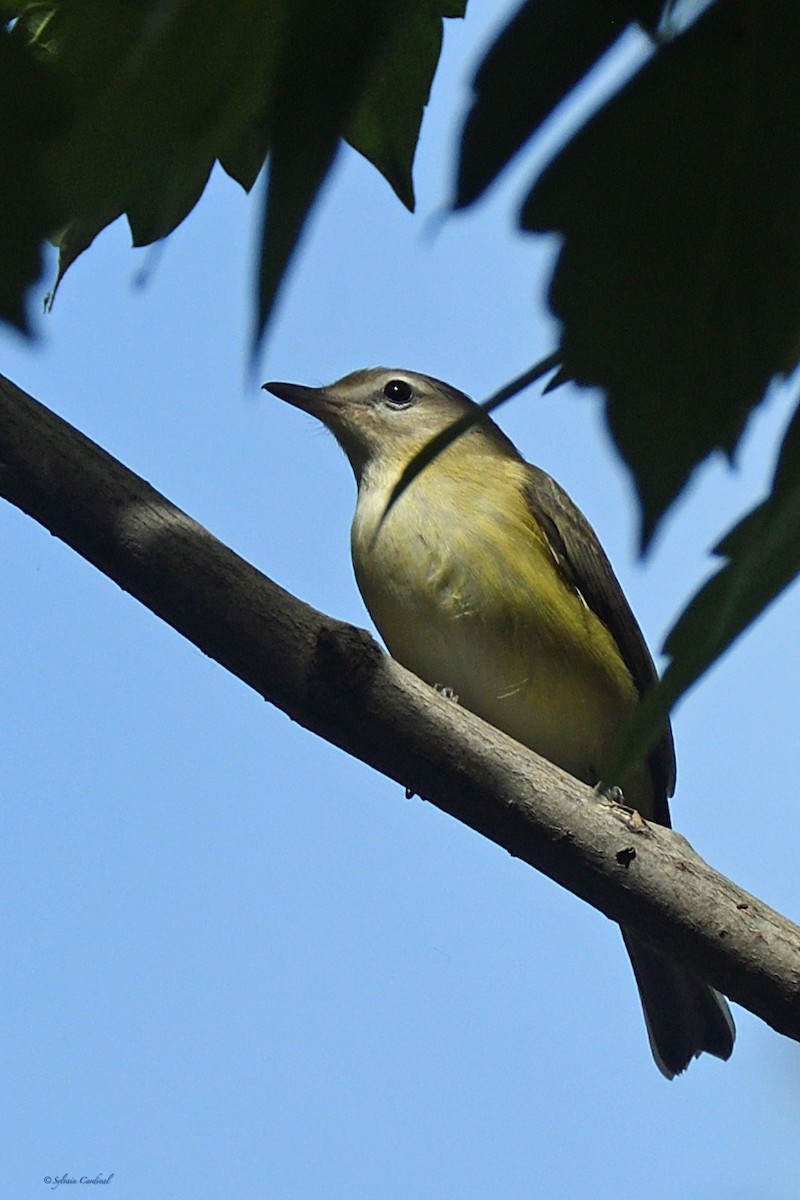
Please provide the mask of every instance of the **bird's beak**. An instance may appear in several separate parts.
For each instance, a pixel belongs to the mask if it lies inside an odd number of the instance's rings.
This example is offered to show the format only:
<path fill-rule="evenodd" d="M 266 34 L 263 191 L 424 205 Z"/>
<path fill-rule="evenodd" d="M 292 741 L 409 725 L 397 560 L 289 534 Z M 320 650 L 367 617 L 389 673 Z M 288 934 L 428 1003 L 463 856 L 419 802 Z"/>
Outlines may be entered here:
<path fill-rule="evenodd" d="M 334 399 L 326 387 L 314 388 L 287 382 L 267 382 L 262 388 L 295 407 L 324 421 L 328 417 L 340 410 L 341 404 Z"/>

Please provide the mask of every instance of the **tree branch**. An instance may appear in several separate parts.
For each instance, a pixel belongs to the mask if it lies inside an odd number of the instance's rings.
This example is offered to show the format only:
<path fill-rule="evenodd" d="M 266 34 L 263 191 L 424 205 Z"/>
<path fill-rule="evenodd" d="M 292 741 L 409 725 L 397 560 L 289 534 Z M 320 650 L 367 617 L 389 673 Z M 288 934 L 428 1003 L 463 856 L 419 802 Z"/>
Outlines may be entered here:
<path fill-rule="evenodd" d="M 383 654 L 368 633 L 318 613 L 270 581 L 104 451 L 0 375 L 0 494 L 55 534 L 203 651 L 296 721 L 409 788 L 544 873 L 610 917 L 667 948 L 716 987 L 786 1035 L 800 1041 L 800 929 L 711 869 L 678 833 L 646 823 L 622 807 L 597 798 L 589 789 L 440 695 Z"/>

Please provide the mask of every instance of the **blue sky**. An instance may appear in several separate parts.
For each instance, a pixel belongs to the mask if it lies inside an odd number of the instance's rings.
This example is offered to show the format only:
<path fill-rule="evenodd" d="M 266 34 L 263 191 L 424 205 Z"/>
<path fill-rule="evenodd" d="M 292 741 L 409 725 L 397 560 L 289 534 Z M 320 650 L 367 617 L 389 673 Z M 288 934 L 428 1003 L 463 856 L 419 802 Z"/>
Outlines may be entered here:
<path fill-rule="evenodd" d="M 800 1051 L 737 1009 L 738 1044 L 728 1065 L 704 1058 L 669 1085 L 652 1066 L 631 973 L 616 929 L 597 913 L 430 806 L 292 724 L 17 510 L 0 508 L 7 581 L 0 595 L 7 710 L 0 737 L 4 782 L 2 925 L 0 1192 L 17 1200 L 48 1193 L 45 1177 L 115 1174 L 107 1192 L 118 1197 L 446 1200 L 639 1196 L 776 1200 L 796 1194 Z M 384 182 L 355 154 L 343 154 L 295 266 L 254 382 L 247 370 L 256 203 L 217 173 L 196 211 L 159 252 L 131 253 L 122 223 L 107 231 L 68 274 L 36 346 L 3 332 L 1 370 L 126 463 L 283 586 L 330 614 L 368 625 L 349 566 L 348 531 L 355 492 L 347 463 L 322 428 L 257 389 L 264 378 L 323 383 L 357 367 L 382 364 L 421 369 L 482 397 L 552 348 L 558 335 L 541 302 L 553 244 L 514 233 L 513 216 L 532 165 L 520 162 L 473 212 L 436 224 L 450 187 L 454 143 L 472 66 L 506 6 L 471 0 L 469 21 L 448 24 L 445 55 L 426 123 L 417 167 L 418 215 L 402 211 Z M 678 710 L 676 825 L 713 865 L 791 917 L 798 910 L 796 818 L 786 819 L 785 782 L 797 773 L 799 595 L 792 589 Z M 709 546 L 763 490 L 790 401 L 777 394 L 752 423 L 735 473 L 716 461 L 700 472 L 643 565 L 634 556 L 635 513 L 627 477 L 608 445 L 597 399 L 565 389 L 543 399 L 526 395 L 499 416 L 524 453 L 560 479 L 597 527 L 654 651 L 686 599 L 710 570 Z"/>

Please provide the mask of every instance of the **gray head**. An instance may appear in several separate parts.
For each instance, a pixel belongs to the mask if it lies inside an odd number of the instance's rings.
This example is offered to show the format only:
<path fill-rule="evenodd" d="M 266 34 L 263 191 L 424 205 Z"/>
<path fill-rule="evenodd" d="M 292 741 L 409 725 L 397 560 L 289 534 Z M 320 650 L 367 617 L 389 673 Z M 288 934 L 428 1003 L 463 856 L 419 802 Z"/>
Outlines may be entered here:
<path fill-rule="evenodd" d="M 516 451 L 506 437 L 467 395 L 443 381 L 423 374 L 395 368 L 372 368 L 355 371 L 327 387 L 313 388 L 285 382 L 269 382 L 263 388 L 292 405 L 317 417 L 332 431 L 348 457 L 358 481 L 367 464 L 403 466 L 438 433 L 470 411 L 478 414 L 477 423 L 458 440 L 467 444 L 480 437 L 484 444 L 489 441 L 497 453 L 516 455 Z"/>

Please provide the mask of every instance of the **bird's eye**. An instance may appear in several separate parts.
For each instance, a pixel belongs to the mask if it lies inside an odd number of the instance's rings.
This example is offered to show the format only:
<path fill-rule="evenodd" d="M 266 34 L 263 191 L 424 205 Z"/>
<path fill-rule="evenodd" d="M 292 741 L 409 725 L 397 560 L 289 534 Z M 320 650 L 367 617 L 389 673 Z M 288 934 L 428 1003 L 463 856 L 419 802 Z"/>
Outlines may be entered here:
<path fill-rule="evenodd" d="M 404 380 L 399 379 L 395 379 L 388 382 L 383 389 L 383 395 L 391 408 L 400 409 L 409 407 L 413 401 L 413 390 L 410 384 Z"/>

